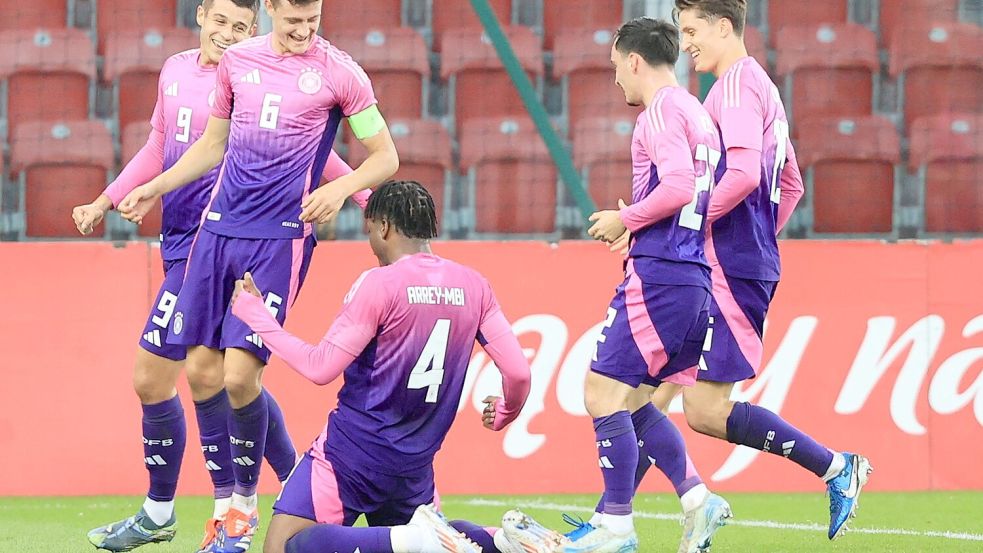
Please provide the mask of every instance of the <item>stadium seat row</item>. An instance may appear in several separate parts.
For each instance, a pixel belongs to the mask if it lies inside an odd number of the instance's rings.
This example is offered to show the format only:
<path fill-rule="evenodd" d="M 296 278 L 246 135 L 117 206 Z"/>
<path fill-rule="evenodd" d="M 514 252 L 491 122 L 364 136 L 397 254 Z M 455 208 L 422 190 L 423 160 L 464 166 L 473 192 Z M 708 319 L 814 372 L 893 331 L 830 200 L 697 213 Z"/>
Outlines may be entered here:
<path fill-rule="evenodd" d="M 983 115 L 969 114 L 921 118 L 913 124 L 908 167 L 901 167 L 900 139 L 891 121 L 877 116 L 802 121 L 797 145 L 807 184 L 807 202 L 812 209 L 816 233 L 891 233 L 894 227 L 895 171 L 907 172 L 923 183 L 926 232 L 980 232 L 983 228 L 983 198 L 978 177 L 983 173 Z M 462 130 L 456 165 L 450 133 L 434 120 L 392 120 L 390 126 L 401 155 L 401 167 L 396 177 L 419 180 L 430 185 L 439 212 L 460 211 L 465 227 L 476 233 L 549 233 L 557 229 L 557 205 L 561 202 L 555 166 L 532 122 L 524 117 L 487 117 L 467 121 Z M 68 214 L 79 199 L 99 195 L 115 165 L 111 135 L 105 125 L 94 120 L 65 123 L 30 122 L 20 125 L 13 134 L 10 172 L 18 176 L 26 219 L 24 230 L 27 237 L 68 237 L 76 235 Z M 629 118 L 585 118 L 573 132 L 573 154 L 595 203 L 610 208 L 630 193 L 631 170 L 630 149 L 633 120 Z M 135 122 L 123 132 L 123 158 L 127 162 L 145 142 L 150 125 Z M 140 236 L 157 236 L 159 214 L 139 227 Z M 349 163 L 359 164 L 366 153 L 353 143 L 349 148 Z"/>
<path fill-rule="evenodd" d="M 880 69 L 875 35 L 863 26 L 848 24 L 785 28 L 777 34 L 776 78 L 782 82 L 790 115 L 795 119 L 823 116 L 857 116 L 873 114 Z M 9 82 L 6 115 L 11 129 L 22 121 L 77 119 L 89 116 L 97 59 L 85 33 L 77 29 L 0 31 L 0 78 Z M 967 23 L 938 24 L 896 40 L 888 68 L 892 76 L 900 78 L 906 122 L 931 114 L 979 110 L 983 103 L 983 67 L 983 29 Z M 366 31 L 343 31 L 332 34 L 333 41 L 349 53 L 371 74 L 384 112 L 391 117 L 417 118 L 425 116 L 430 78 L 429 52 L 421 35 L 411 28 L 397 27 Z M 464 122 L 475 117 L 523 114 L 524 108 L 492 45 L 476 30 L 452 30 L 444 33 L 445 48 L 440 56 L 440 77 L 450 88 L 450 110 L 459 132 Z M 162 31 L 121 31 L 108 36 L 101 78 L 113 86 L 114 109 L 121 129 L 146 117 L 156 98 L 157 71 L 169 54 L 197 45 L 195 32 L 173 27 Z M 553 48 L 553 77 L 560 81 L 570 129 L 586 116 L 619 116 L 633 113 L 611 82 L 609 51 L 611 32 L 606 30 L 575 29 L 558 32 Z M 545 74 L 540 39 L 529 27 L 509 26 L 505 31 L 525 72 L 537 83 Z M 760 36 L 749 30 L 750 52 L 762 57 Z"/>

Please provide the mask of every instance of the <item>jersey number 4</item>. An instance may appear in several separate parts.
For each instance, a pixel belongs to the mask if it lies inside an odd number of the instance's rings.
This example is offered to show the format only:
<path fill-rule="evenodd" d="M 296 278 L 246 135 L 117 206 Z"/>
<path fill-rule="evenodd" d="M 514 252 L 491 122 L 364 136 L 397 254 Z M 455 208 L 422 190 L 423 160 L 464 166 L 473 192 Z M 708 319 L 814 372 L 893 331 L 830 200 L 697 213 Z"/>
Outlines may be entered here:
<path fill-rule="evenodd" d="M 436 403 L 439 390 L 444 378 L 444 365 L 450 330 L 450 319 L 438 319 L 434 326 L 419 358 L 411 372 L 408 383 L 408 389 L 416 390 L 426 388 L 427 393 L 425 403 Z"/>

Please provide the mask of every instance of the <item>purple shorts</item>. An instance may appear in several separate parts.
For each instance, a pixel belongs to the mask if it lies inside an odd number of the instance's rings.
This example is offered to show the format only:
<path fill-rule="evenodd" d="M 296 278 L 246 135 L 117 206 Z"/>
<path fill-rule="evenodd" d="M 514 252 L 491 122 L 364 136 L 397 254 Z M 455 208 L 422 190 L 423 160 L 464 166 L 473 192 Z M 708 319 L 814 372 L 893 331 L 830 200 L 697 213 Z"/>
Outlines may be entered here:
<path fill-rule="evenodd" d="M 642 282 L 629 263 L 624 282 L 617 287 L 615 296 L 609 307 L 605 325 L 599 337 L 591 370 L 634 387 L 644 384 L 656 386 L 665 381 L 689 385 L 695 381 L 695 374 L 705 340 L 709 315 L 710 293 L 700 286 L 655 284 Z"/>
<path fill-rule="evenodd" d="M 363 513 L 369 526 L 393 526 L 407 524 L 418 506 L 435 502 L 437 497 L 432 466 L 397 476 L 386 475 L 363 468 L 347 465 L 337 455 L 328 460 L 309 451 L 302 457 L 286 482 L 273 507 L 274 513 L 294 516 L 325 524 L 352 525 Z"/>
<path fill-rule="evenodd" d="M 139 344 L 144 350 L 164 358 L 175 361 L 183 361 L 186 356 L 187 347 L 180 345 L 167 343 L 169 324 L 173 317 L 178 296 L 183 284 L 187 260 L 164 261 L 164 278 L 142 334 Z"/>
<path fill-rule="evenodd" d="M 755 377 L 760 367 L 762 358 L 764 321 L 777 287 L 778 282 L 746 279 L 726 276 L 715 266 L 711 276 L 713 288 L 707 344 L 697 376 L 699 380 L 718 382 L 738 382 Z"/>
<path fill-rule="evenodd" d="M 295 239 L 247 239 L 221 236 L 202 229 L 196 237 L 192 247 L 183 286 L 178 297 L 167 342 L 187 347 L 199 345 L 217 349 L 237 348 L 249 351 L 265 363 L 269 360 L 270 352 L 246 324 L 231 313 L 230 304 L 235 282 L 247 272 L 251 272 L 257 286 L 264 295 L 266 304 L 281 325 L 285 322 L 288 308 L 293 304 L 306 276 L 315 244 L 315 237 Z"/>

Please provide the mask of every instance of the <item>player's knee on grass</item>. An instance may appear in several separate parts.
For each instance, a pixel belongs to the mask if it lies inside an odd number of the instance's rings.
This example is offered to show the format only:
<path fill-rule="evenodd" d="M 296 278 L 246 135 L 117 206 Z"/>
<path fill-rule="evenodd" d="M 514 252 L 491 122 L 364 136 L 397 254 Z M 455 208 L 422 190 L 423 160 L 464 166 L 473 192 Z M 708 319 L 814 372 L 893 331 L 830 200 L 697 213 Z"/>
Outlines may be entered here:
<path fill-rule="evenodd" d="M 150 405 L 169 400 L 176 394 L 176 382 L 180 369 L 180 363 L 154 355 L 140 348 L 137 355 L 133 375 L 133 387 L 142 404 Z"/>
<path fill-rule="evenodd" d="M 262 551 L 265 553 L 284 553 L 288 550 L 287 546 L 287 542 L 302 530 L 316 524 L 314 521 L 294 516 L 279 514 L 275 514 L 272 518 L 268 529 Z"/>
<path fill-rule="evenodd" d="M 187 358 L 186 367 L 187 377 L 194 399 L 200 401 L 213 397 L 224 388 L 224 376 L 223 357 L 220 351 L 208 349 L 200 346 L 190 350 Z"/>

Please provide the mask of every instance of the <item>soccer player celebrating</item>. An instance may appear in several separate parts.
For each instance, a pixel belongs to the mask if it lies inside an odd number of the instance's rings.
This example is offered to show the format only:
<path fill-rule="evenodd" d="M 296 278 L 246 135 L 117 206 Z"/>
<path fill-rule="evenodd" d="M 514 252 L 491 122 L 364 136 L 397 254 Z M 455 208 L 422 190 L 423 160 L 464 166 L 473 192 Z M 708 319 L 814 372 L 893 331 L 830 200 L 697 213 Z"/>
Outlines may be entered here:
<path fill-rule="evenodd" d="M 679 54 L 679 31 L 669 22 L 640 17 L 625 24 L 617 31 L 611 53 L 617 81 L 630 105 L 645 105 L 636 123 L 632 145 L 633 168 L 632 205 L 593 214 L 590 236 L 613 243 L 627 231 L 632 233 L 624 280 L 612 300 L 585 386 L 586 407 L 593 420 L 605 492 L 594 519 L 568 535 L 574 542 L 561 549 L 565 553 L 631 553 L 639 548 L 632 518 L 632 502 L 640 466 L 655 462 L 671 476 L 685 508 L 704 504 L 708 494 L 689 462 L 681 436 L 671 422 L 651 406 L 651 392 L 665 380 L 691 384 L 707 330 L 710 289 L 709 266 L 704 255 L 705 218 L 721 150 L 717 132 L 700 102 L 677 84 L 673 71 Z M 640 463 L 640 445 L 648 459 Z"/>
<path fill-rule="evenodd" d="M 726 170 L 713 195 L 708 214 L 711 224 L 706 250 L 712 268 L 713 302 L 711 306 L 712 338 L 704 355 L 706 370 L 699 371 L 699 383 L 683 391 L 684 409 L 689 426 L 700 433 L 786 457 L 826 481 L 830 499 L 829 539 L 833 539 L 845 532 L 845 523 L 854 513 L 858 497 L 872 469 L 867 459 L 857 454 L 833 452 L 767 409 L 730 399 L 734 383 L 755 377 L 761 363 L 763 323 L 781 273 L 776 237 L 786 223 L 803 192 L 802 180 L 789 137 L 789 123 L 777 89 L 761 66 L 747 53 L 743 40 L 746 11 L 746 0 L 675 0 L 682 36 L 682 48 L 693 57 L 697 71 L 713 73 L 718 79 L 704 103 L 719 128 L 726 151 Z M 678 390 L 664 389 L 655 396 L 659 406 L 664 408 Z"/>
<path fill-rule="evenodd" d="M 385 182 L 372 196 L 364 213 L 369 243 L 381 266 L 362 273 L 346 296 L 343 308 L 317 347 L 287 333 L 267 309 L 249 272 L 237 284 L 231 309 L 289 366 L 318 385 L 328 384 L 344 374 L 344 384 L 324 429 L 292 473 L 276 503 L 263 550 L 268 553 L 312 553 L 325 551 L 373 553 L 476 552 L 483 549 L 460 534 L 436 513 L 433 461 L 457 413 L 471 352 L 476 339 L 502 372 L 504 397 L 486 397 L 483 426 L 500 431 L 518 415 L 528 395 L 531 377 L 528 363 L 487 281 L 474 270 L 432 254 L 429 241 L 437 235 L 433 200 L 422 185 L 411 181 Z M 498 551 L 485 530 L 477 529 L 486 553 Z M 370 528 L 350 527 L 364 513 Z"/>
<path fill-rule="evenodd" d="M 167 343 L 168 327 L 183 279 L 189 250 L 218 172 L 217 166 L 188 186 L 163 197 L 162 249 L 165 277 L 140 340 L 134 370 L 134 386 L 143 408 L 144 461 L 150 477 L 150 490 L 138 515 L 90 531 L 89 539 L 96 547 L 112 551 L 130 550 L 143 544 L 171 540 L 175 533 L 174 495 L 184 453 L 186 430 L 183 409 L 174 388 L 187 348 Z M 226 48 L 254 35 L 258 0 L 205 0 L 198 8 L 197 16 L 200 27 L 200 48 L 176 54 L 167 60 L 162 68 L 150 139 L 114 182 L 92 203 L 75 207 L 72 216 L 81 234 L 89 234 L 128 192 L 170 167 L 203 132 L 214 94 L 216 67 Z M 222 364 L 189 366 L 189 382 L 194 400 L 203 450 L 216 497 L 214 517 L 206 526 L 206 541 L 228 508 L 234 482 L 227 427 L 230 407 L 222 382 Z M 285 430 L 283 417 L 274 399 L 268 396 L 270 445 L 265 456 L 281 480 L 285 479 L 295 462 L 295 450 Z M 333 178 L 352 170 L 334 153 L 326 168 L 326 176 Z"/>
<path fill-rule="evenodd" d="M 271 34 L 247 40 L 226 50 L 217 69 L 214 104 L 203 135 L 164 173 L 129 193 L 118 207 L 125 218 L 138 223 L 160 196 L 194 181 L 221 162 L 218 178 L 193 244 L 182 290 L 175 305 L 167 343 L 188 346 L 188 368 L 221 364 L 232 410 L 229 429 L 235 483 L 229 511 L 214 541 L 214 551 L 242 551 L 248 548 L 258 523 L 256 495 L 260 464 L 266 448 L 269 422 L 269 397 L 262 392 L 261 375 L 270 353 L 261 339 L 227 311 L 235 280 L 248 269 L 267 293 L 266 304 L 282 323 L 302 284 L 313 247 L 312 224 L 333 219 L 348 196 L 382 182 L 396 171 L 399 161 L 389 132 L 379 110 L 367 75 L 349 56 L 316 35 L 321 13 L 321 0 L 265 0 L 274 27 Z M 347 117 L 354 132 L 370 153 L 359 169 L 315 190 L 342 117 Z"/>

